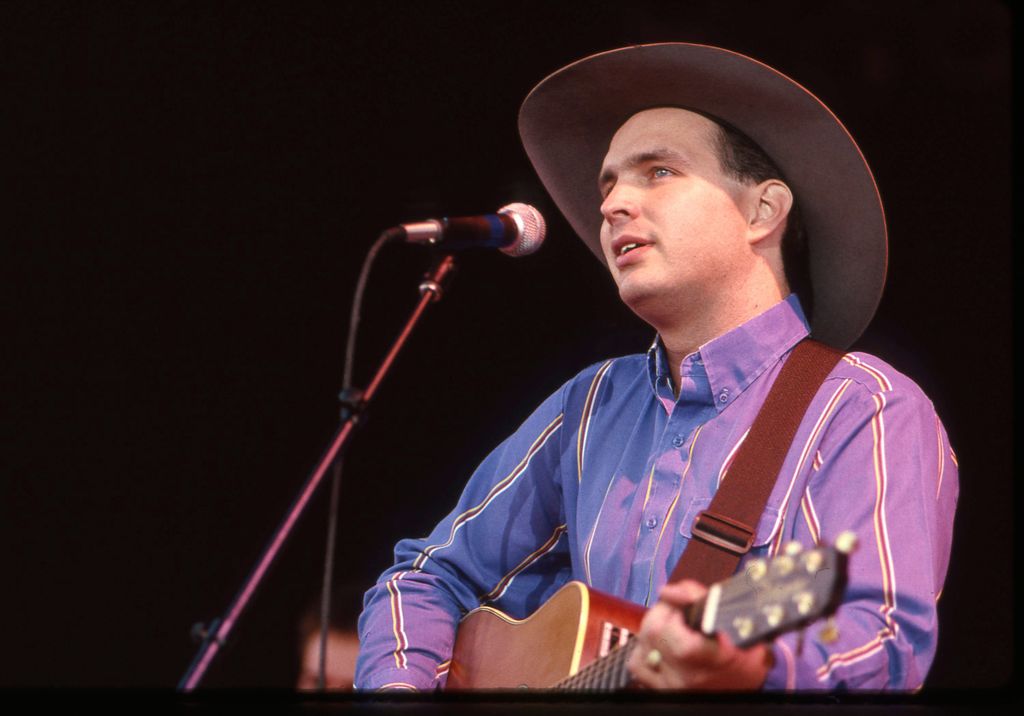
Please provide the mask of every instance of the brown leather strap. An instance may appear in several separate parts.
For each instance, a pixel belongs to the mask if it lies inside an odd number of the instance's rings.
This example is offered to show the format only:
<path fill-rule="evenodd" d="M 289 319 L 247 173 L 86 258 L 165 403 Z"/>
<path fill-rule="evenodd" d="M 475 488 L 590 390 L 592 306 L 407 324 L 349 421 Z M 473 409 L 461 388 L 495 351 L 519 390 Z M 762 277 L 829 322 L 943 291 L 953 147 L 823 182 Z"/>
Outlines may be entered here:
<path fill-rule="evenodd" d="M 803 416 L 822 383 L 842 356 L 841 352 L 811 339 L 805 339 L 795 347 L 785 362 L 753 424 L 708 509 L 698 514 L 693 526 L 693 536 L 668 581 L 675 582 L 681 579 L 692 579 L 708 585 L 726 578 L 735 572 L 742 557 L 750 549 L 757 526 Z"/>

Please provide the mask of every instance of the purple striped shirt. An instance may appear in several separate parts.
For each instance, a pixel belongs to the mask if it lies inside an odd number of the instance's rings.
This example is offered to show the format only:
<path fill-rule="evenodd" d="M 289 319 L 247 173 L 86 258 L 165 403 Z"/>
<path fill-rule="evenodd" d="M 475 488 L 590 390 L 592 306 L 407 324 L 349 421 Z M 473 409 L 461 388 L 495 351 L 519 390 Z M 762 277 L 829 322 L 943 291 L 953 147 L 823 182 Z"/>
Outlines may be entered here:
<path fill-rule="evenodd" d="M 484 602 L 520 619 L 530 614 L 570 579 L 647 606 L 652 603 L 688 543 L 693 519 L 709 504 L 790 350 L 809 332 L 795 295 L 707 344 L 682 361 L 679 397 L 674 397 L 665 353 L 657 342 L 647 354 L 622 357 L 586 368 L 553 394 L 475 470 L 454 510 L 426 538 L 401 540 L 395 548 L 396 562 L 367 594 L 360 622 L 361 647 L 355 684 L 364 690 L 393 686 L 428 689 L 443 685 L 458 619 Z M 839 640 L 825 645 L 814 628 L 807 630 L 801 650 L 793 633 L 773 642 L 775 662 L 764 687 L 771 689 L 919 688 L 935 655 L 937 632 L 936 606 L 947 569 L 958 485 L 956 458 L 930 401 L 913 382 L 873 355 L 848 353 L 821 386 L 799 428 L 760 523 L 749 558 L 774 555 L 786 542 L 829 543 L 843 530 L 856 531 L 860 546 L 850 561 L 850 582 L 836 618 Z"/>

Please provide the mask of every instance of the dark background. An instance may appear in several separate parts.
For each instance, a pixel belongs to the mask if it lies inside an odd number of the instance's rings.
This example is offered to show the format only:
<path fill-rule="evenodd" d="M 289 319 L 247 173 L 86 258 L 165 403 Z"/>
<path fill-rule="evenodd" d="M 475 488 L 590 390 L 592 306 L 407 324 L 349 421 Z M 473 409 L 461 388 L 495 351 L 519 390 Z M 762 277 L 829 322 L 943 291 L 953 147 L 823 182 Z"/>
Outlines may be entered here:
<path fill-rule="evenodd" d="M 541 190 L 517 141 L 516 114 L 521 99 L 544 75 L 586 54 L 635 42 L 682 40 L 721 45 L 757 57 L 799 80 L 829 104 L 858 140 L 876 174 L 889 213 L 890 279 L 876 321 L 854 348 L 876 352 L 917 379 L 937 404 L 961 464 L 961 493 L 951 570 L 941 604 L 942 635 L 930 687 L 987 689 L 1010 681 L 1013 655 L 1012 580 L 1010 190 L 1010 12 L 995 2 L 796 2 L 218 3 L 167 0 L 161 3 L 10 3 L 0 6 L 3 210 L 4 437 L 2 442 L 3 640 L 0 686 L 174 686 L 192 658 L 189 626 L 223 612 L 334 429 L 350 300 L 361 260 L 378 232 L 401 221 L 491 211 L 514 199 L 536 204 L 549 220 L 549 241 L 537 255 L 516 261 L 490 254 L 467 255 L 446 299 L 432 309 L 395 367 L 347 461 L 338 548 L 340 585 L 363 588 L 388 564 L 394 540 L 426 531 L 453 503 L 472 466 L 565 379 L 593 360 L 646 348 L 651 332 L 618 303 L 614 287 Z M 290 685 L 295 677 L 295 624 L 319 587 L 327 493 L 322 492 L 207 680 L 209 686 Z M 372 276 L 355 378 L 362 384 L 417 298 L 415 286 L 429 259 L 419 248 L 385 249 Z"/>

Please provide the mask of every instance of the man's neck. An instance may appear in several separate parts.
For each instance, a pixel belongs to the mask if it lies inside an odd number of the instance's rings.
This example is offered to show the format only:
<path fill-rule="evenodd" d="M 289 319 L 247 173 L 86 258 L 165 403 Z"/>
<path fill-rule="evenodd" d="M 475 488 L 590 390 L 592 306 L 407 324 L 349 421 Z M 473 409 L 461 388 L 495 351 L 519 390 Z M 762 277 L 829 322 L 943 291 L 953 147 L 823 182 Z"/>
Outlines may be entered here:
<path fill-rule="evenodd" d="M 673 395 L 678 399 L 681 382 L 681 365 L 685 357 L 698 350 L 707 340 L 695 342 L 692 337 L 663 333 L 659 330 L 659 335 L 663 344 L 672 380 Z"/>
<path fill-rule="evenodd" d="M 705 344 L 756 317 L 776 304 L 785 297 L 781 294 L 768 296 L 762 300 L 750 302 L 731 314 L 729 319 L 716 321 L 714 312 L 704 312 L 694 320 L 661 326 L 655 326 L 663 344 L 671 375 L 674 396 L 678 397 L 681 380 L 681 363 L 689 355 L 697 351 Z"/>

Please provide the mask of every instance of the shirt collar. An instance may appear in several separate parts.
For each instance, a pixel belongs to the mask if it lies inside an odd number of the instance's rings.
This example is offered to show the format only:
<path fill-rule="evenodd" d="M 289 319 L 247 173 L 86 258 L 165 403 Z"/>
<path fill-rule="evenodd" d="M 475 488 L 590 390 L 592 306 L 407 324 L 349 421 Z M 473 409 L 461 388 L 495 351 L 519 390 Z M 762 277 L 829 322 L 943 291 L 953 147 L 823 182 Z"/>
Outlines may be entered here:
<path fill-rule="evenodd" d="M 719 412 L 728 405 L 769 367 L 809 334 L 809 325 L 796 294 L 790 294 L 787 298 L 739 326 L 701 346 L 697 351 L 685 357 L 680 365 L 681 373 L 687 376 L 703 369 L 710 392 L 708 396 Z M 664 380 L 672 374 L 659 336 L 648 351 L 648 373 L 651 387 L 657 397 L 663 393 L 658 386 L 671 385 Z"/>

